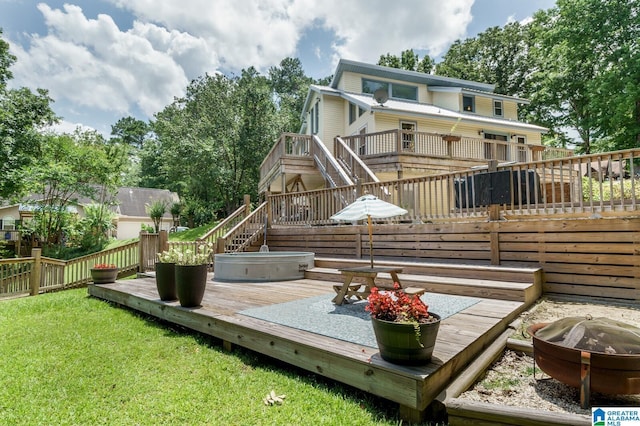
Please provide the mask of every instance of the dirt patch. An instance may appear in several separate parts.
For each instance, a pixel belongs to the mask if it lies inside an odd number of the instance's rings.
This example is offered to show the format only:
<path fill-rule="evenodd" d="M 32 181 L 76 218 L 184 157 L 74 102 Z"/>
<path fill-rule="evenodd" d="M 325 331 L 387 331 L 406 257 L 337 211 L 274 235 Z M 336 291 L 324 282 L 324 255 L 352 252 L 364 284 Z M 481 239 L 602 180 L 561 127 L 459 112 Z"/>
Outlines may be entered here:
<path fill-rule="evenodd" d="M 555 412 L 563 412 L 590 415 L 592 410 L 580 408 L 580 393 L 578 389 L 570 387 L 544 374 L 535 364 L 532 357 L 507 350 L 504 355 L 487 371 L 485 376 L 469 390 L 461 395 L 460 398 L 474 401 Z M 529 325 L 540 322 L 551 322 L 566 317 L 584 317 L 588 315 L 594 317 L 607 317 L 640 327 L 640 308 L 630 304 L 606 302 L 598 300 L 593 301 L 543 298 L 529 310 L 520 315 L 521 327 L 512 338 L 531 340 L 525 331 Z M 592 393 L 591 402 L 593 406 L 629 406 L 640 407 L 640 395 L 609 395 Z"/>

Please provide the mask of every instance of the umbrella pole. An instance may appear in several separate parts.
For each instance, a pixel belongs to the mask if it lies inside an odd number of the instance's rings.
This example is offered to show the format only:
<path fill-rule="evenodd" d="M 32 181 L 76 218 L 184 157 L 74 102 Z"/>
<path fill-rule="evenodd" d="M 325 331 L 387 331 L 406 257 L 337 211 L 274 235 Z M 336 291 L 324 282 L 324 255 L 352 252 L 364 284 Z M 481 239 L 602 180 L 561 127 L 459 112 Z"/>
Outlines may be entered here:
<path fill-rule="evenodd" d="M 373 254 L 372 225 L 371 217 L 372 216 L 368 215 L 368 229 L 369 235 L 370 255 L 370 263 L 372 270 L 374 266 L 373 258 Z"/>

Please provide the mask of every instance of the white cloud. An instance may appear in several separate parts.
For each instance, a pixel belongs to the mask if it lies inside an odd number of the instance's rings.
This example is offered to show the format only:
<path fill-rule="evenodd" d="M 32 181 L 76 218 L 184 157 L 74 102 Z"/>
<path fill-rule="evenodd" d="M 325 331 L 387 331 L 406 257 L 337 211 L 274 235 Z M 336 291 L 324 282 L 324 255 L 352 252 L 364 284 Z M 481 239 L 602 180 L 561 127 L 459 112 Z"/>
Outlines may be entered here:
<path fill-rule="evenodd" d="M 202 0 L 109 0 L 126 15 L 133 18 L 129 28 L 120 28 L 116 22 L 119 15 L 100 14 L 90 20 L 79 6 L 66 4 L 59 10 L 41 2 L 38 6 L 47 28 L 47 34 L 29 36 L 27 46 L 12 42 L 12 50 L 19 59 L 13 69 L 16 85 L 47 88 L 54 99 L 73 104 L 76 110 L 93 109 L 122 116 L 141 111 L 149 117 L 183 94 L 189 81 L 199 76 L 221 70 L 236 72 L 253 65 L 262 73 L 288 56 L 295 56 L 301 39 L 307 29 L 317 26 L 324 27 L 326 34 L 335 34 L 337 39 L 320 45 L 333 47 L 329 51 L 318 48 L 316 43 L 310 49 L 316 58 L 333 58 L 334 64 L 339 57 L 375 63 L 383 53 L 397 54 L 408 48 L 425 51 L 435 58 L 453 41 L 463 36 L 471 18 L 470 10 L 473 0 L 407 0 L 392 5 L 386 0 L 218 0 L 214 2 Z"/>

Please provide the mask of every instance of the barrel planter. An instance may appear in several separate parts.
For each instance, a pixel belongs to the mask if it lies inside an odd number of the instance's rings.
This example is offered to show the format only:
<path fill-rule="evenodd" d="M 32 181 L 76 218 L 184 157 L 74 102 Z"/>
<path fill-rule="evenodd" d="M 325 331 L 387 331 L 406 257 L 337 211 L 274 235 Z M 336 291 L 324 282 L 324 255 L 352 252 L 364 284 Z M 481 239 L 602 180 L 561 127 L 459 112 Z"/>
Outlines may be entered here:
<path fill-rule="evenodd" d="M 175 276 L 175 263 L 166 263 L 156 262 L 155 267 L 156 285 L 159 296 L 162 301 L 172 301 L 177 299 Z"/>
<path fill-rule="evenodd" d="M 175 265 L 175 280 L 177 297 L 182 307 L 196 307 L 200 306 L 203 298 L 206 286 L 208 265 L 204 264 L 200 265 Z"/>
<path fill-rule="evenodd" d="M 422 365 L 430 362 L 435 345 L 440 323 L 440 316 L 436 314 L 430 313 L 430 316 L 434 317 L 435 321 L 427 323 L 400 323 L 371 318 L 373 327 L 381 357 L 385 360 L 392 363 L 406 365 Z"/>

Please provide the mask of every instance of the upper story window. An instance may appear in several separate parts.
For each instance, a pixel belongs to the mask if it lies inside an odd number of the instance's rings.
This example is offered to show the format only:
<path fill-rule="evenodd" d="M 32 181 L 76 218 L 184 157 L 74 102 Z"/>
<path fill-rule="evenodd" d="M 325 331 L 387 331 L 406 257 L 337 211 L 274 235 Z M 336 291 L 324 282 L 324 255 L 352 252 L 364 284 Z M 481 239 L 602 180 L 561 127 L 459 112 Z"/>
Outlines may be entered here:
<path fill-rule="evenodd" d="M 463 95 L 462 103 L 462 107 L 463 111 L 468 112 L 475 112 L 475 97 L 473 96 L 467 95 Z"/>
<path fill-rule="evenodd" d="M 356 105 L 352 103 L 349 103 L 349 124 L 352 124 L 356 119 Z"/>
<path fill-rule="evenodd" d="M 418 88 L 415 86 L 406 85 L 398 83 L 386 82 L 362 78 L 362 92 L 372 94 L 379 89 L 383 89 L 387 91 L 389 97 L 417 101 L 418 99 Z"/>
<path fill-rule="evenodd" d="M 504 114 L 503 109 L 503 102 L 500 100 L 493 100 L 493 110 L 494 116 L 499 117 L 503 117 Z"/>

